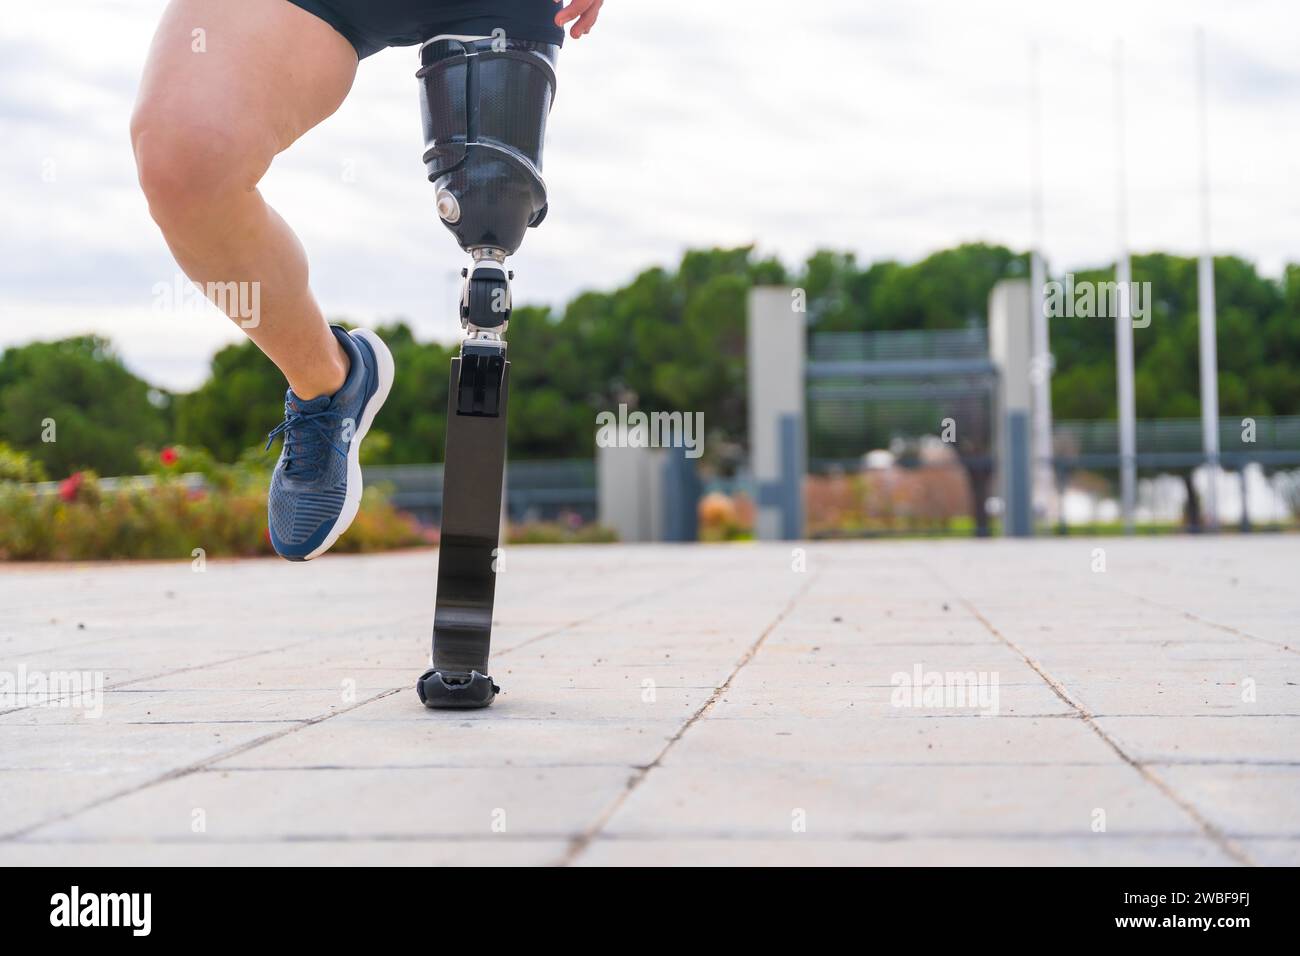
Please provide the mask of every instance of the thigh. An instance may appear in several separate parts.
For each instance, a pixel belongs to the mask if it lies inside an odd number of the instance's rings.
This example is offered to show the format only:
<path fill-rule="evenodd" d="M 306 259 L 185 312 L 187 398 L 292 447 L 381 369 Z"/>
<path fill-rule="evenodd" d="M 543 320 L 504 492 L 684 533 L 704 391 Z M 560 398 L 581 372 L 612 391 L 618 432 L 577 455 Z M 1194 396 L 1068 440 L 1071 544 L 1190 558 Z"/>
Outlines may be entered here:
<path fill-rule="evenodd" d="M 137 100 L 136 121 L 170 125 L 172 135 L 193 132 L 196 143 L 234 142 L 263 168 L 252 170 L 258 177 L 274 156 L 335 111 L 349 92 L 358 64 L 353 46 L 329 24 L 286 0 L 172 0 L 161 19 L 150 49 Z"/>

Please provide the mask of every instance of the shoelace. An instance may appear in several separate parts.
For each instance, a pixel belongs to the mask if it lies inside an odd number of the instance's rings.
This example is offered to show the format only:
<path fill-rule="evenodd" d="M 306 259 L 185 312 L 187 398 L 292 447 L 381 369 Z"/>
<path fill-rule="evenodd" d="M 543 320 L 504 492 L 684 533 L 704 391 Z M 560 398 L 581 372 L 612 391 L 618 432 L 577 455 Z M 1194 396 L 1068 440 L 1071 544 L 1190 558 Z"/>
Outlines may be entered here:
<path fill-rule="evenodd" d="M 331 448 L 346 459 L 346 451 L 335 445 L 330 436 L 333 426 L 331 419 L 341 422 L 342 417 L 338 412 L 328 409 L 305 412 L 286 404 L 285 419 L 269 433 L 265 448 L 269 450 L 276 436 L 284 435 L 284 475 L 305 480 L 314 480 L 323 469 L 327 448 Z"/>

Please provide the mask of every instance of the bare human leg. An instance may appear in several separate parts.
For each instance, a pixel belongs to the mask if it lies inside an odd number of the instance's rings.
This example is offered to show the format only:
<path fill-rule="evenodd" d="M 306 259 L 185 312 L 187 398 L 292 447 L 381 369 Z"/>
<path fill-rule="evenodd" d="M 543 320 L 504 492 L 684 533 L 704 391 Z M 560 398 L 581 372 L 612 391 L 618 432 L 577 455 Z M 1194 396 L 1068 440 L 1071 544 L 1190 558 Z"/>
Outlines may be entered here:
<path fill-rule="evenodd" d="M 352 45 L 326 23 L 284 0 L 171 0 L 152 43 L 130 128 L 141 185 L 153 216 L 185 275 L 207 290 L 229 283 L 258 283 L 259 313 L 253 321 L 244 315 L 231 315 L 281 371 L 302 400 L 335 392 L 344 383 L 349 363 L 308 287 L 308 267 L 303 248 L 285 221 L 266 203 L 256 186 L 276 155 L 336 110 L 350 90 L 358 63 Z M 231 314 L 229 298 L 213 298 Z"/>

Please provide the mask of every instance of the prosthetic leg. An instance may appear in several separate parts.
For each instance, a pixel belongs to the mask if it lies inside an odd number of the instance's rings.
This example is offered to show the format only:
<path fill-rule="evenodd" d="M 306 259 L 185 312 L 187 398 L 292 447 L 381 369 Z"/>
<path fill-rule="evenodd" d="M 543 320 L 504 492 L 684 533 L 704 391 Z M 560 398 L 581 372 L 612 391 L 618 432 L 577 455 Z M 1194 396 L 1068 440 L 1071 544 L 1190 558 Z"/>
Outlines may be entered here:
<path fill-rule="evenodd" d="M 480 708 L 491 704 L 500 688 L 487 676 L 505 457 L 509 365 L 504 338 L 511 310 L 510 273 L 504 259 L 517 250 L 528 227 L 538 225 L 546 214 L 546 192 L 540 169 L 546 120 L 555 92 L 556 45 L 521 40 L 441 36 L 421 45 L 421 99 L 429 180 L 435 184 L 438 215 L 472 260 L 463 273 L 459 320 L 466 332 L 458 358 L 452 359 L 448 403 L 440 549 L 431 666 L 420 677 L 415 688 L 422 702 L 430 708 Z"/>

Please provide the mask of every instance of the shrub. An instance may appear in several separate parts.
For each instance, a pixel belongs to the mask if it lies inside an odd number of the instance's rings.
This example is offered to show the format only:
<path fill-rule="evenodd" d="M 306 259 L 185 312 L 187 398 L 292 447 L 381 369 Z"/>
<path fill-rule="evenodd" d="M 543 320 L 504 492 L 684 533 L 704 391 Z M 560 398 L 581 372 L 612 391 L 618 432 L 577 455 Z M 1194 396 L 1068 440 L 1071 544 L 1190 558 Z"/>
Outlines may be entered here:
<path fill-rule="evenodd" d="M 208 558 L 273 554 L 267 527 L 266 494 L 268 474 L 247 459 L 235 465 L 218 465 L 204 452 L 176 447 L 146 454 L 151 474 L 139 479 L 123 479 L 109 489 L 91 472 L 76 472 L 53 489 L 0 482 L 0 558 L 14 560 L 87 560 L 124 558 L 187 559 L 200 547 Z M 345 552 L 364 552 L 427 544 L 435 537 L 423 532 L 413 520 L 393 508 L 381 489 L 368 489 L 355 522 L 333 550 Z"/>
<path fill-rule="evenodd" d="M 30 482 L 46 480 L 46 473 L 42 464 L 23 451 L 14 448 L 0 440 L 0 481 Z"/>
<path fill-rule="evenodd" d="M 699 531 L 699 540 L 708 542 L 746 540 L 752 538 L 755 517 L 753 501 L 743 492 L 731 496 L 715 491 L 702 497 L 697 508 Z"/>
<path fill-rule="evenodd" d="M 507 542 L 511 544 L 609 543 L 617 541 L 617 534 L 612 530 L 594 523 L 579 524 L 557 521 L 550 522 L 536 521 L 509 525 L 507 533 Z"/>

